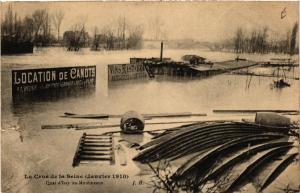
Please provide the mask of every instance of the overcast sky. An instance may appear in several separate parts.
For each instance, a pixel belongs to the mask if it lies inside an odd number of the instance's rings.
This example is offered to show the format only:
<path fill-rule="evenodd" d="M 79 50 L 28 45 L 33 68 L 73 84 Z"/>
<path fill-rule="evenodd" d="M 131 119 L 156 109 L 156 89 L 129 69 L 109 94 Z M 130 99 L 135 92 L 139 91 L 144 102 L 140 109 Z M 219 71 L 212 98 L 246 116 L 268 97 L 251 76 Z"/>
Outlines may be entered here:
<path fill-rule="evenodd" d="M 153 26 L 149 24 L 159 20 L 162 30 L 166 34 L 168 39 L 183 39 L 187 38 L 202 41 L 220 41 L 232 37 L 237 27 L 241 26 L 249 30 L 256 29 L 260 29 L 267 25 L 272 35 L 283 36 L 287 30 L 291 28 L 298 19 L 298 2 L 14 2 L 12 4 L 13 10 L 17 12 L 21 17 L 32 14 L 37 9 L 47 8 L 51 14 L 59 9 L 65 12 L 65 16 L 61 27 L 61 31 L 69 30 L 80 18 L 85 18 L 87 28 L 91 35 L 96 25 L 100 29 L 107 25 L 114 25 L 119 17 L 125 17 L 130 25 L 142 25 L 144 29 L 144 36 L 148 38 L 153 36 Z M 286 16 L 281 20 L 281 12 L 285 9 Z M 4 13 L 8 3 L 4 3 L 2 13 Z"/>

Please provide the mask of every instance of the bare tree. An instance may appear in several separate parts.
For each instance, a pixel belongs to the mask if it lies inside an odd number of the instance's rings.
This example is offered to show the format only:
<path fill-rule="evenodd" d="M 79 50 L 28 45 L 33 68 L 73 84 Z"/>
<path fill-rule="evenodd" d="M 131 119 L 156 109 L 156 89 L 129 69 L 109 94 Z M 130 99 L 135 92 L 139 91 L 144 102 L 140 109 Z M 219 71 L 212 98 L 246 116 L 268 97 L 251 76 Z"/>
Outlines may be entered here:
<path fill-rule="evenodd" d="M 117 41 L 117 45 L 119 49 L 124 49 L 126 46 L 126 31 L 128 27 L 127 21 L 125 16 L 121 17 L 121 15 L 117 20 L 116 35 L 115 34 Z"/>
<path fill-rule="evenodd" d="M 105 40 L 104 40 L 106 45 L 106 49 L 111 50 L 115 48 L 114 44 L 116 37 L 115 39 L 114 32 L 111 26 L 105 26 L 102 30 L 102 32 L 101 32 L 103 35 Z"/>
<path fill-rule="evenodd" d="M 284 53 L 289 53 L 290 52 L 290 48 L 291 38 L 290 40 L 291 36 L 291 32 L 289 29 L 286 33 L 286 38 L 284 48 L 285 46 L 284 51 Z"/>
<path fill-rule="evenodd" d="M 142 26 L 132 25 L 130 25 L 126 19 L 126 17 L 121 17 L 121 16 L 115 21 L 117 22 L 111 25 L 107 25 L 102 28 L 99 34 L 95 35 L 94 40 L 93 46 L 92 50 L 97 47 L 98 43 L 103 45 L 103 47 L 109 50 L 120 49 L 138 49 L 142 47 L 142 39 L 143 33 L 144 31 Z"/>
<path fill-rule="evenodd" d="M 68 51 L 79 51 L 80 48 L 85 47 L 88 42 L 89 38 L 88 34 L 85 29 L 85 20 L 82 20 L 82 21 L 75 23 L 72 27 L 70 31 L 68 31 L 64 32 L 64 36 L 63 36 L 65 44 L 66 44 Z"/>
<path fill-rule="evenodd" d="M 10 4 L 6 13 L 5 14 L 4 21 L 3 21 L 1 26 L 2 32 L 2 34 L 6 34 L 10 36 L 12 36 L 13 32 L 13 13 L 11 4 Z"/>
<path fill-rule="evenodd" d="M 40 45 L 44 46 L 49 44 L 51 40 L 51 22 L 48 10 L 46 9 L 39 9 L 35 11 L 32 16 L 33 22 L 34 37 L 34 41 L 36 45 Z"/>
<path fill-rule="evenodd" d="M 47 12 L 46 9 L 42 9 L 44 10 L 36 10 L 33 14 L 32 16 L 33 20 L 35 35 L 35 37 L 37 37 L 40 30 L 42 26 L 46 19 Z"/>
<path fill-rule="evenodd" d="M 34 22 L 32 18 L 28 16 L 26 16 L 23 20 L 24 31 L 24 35 L 25 39 L 29 40 L 31 41 L 33 36 L 34 30 Z"/>
<path fill-rule="evenodd" d="M 56 11 L 53 15 L 52 19 L 53 23 L 54 26 L 57 31 L 57 41 L 59 42 L 60 27 L 65 14 L 62 10 L 58 10 L 60 11 Z"/>
<path fill-rule="evenodd" d="M 296 22 L 293 27 L 291 36 L 290 49 L 290 55 L 293 55 L 295 53 L 296 41 L 297 34 L 298 30 L 298 22 Z"/>
<path fill-rule="evenodd" d="M 9 4 L 7 12 L 5 14 L 3 19 L 1 23 L 1 54 L 25 53 L 32 53 L 33 51 L 32 37 L 33 35 L 33 22 L 32 18 L 27 16 L 22 20 L 20 16 L 17 15 L 17 12 L 14 12 L 12 8 L 11 4 Z"/>
<path fill-rule="evenodd" d="M 133 28 L 132 26 L 129 32 L 129 34 L 127 48 L 140 49 L 142 46 L 143 31 L 143 27 L 141 26 L 134 26 Z"/>
<path fill-rule="evenodd" d="M 100 43 L 100 38 L 98 30 L 98 29 L 95 25 L 94 32 L 94 37 L 92 45 L 92 50 L 96 50 L 97 51 L 99 47 Z"/>
<path fill-rule="evenodd" d="M 46 11 L 44 21 L 43 20 L 42 27 L 43 32 L 42 36 L 43 34 L 42 41 L 42 45 L 45 45 L 49 43 L 50 41 L 50 35 L 51 27 L 49 14 L 47 10 Z"/>
<path fill-rule="evenodd" d="M 238 28 L 236 32 L 236 36 L 234 40 L 235 50 L 236 53 L 241 53 L 242 51 L 242 47 L 243 43 L 244 35 L 242 28 Z"/>

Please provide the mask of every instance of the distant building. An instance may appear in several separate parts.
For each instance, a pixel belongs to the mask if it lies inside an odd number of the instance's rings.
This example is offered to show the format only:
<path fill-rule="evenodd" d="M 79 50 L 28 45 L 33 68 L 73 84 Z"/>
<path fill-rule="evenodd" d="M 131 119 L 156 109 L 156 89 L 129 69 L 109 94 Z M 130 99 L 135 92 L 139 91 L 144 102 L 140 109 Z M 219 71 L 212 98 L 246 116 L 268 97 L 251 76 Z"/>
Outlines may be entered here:
<path fill-rule="evenodd" d="M 183 61 L 186 61 L 193 65 L 203 64 L 207 63 L 205 62 L 206 58 L 201 57 L 197 55 L 184 55 L 182 58 Z"/>

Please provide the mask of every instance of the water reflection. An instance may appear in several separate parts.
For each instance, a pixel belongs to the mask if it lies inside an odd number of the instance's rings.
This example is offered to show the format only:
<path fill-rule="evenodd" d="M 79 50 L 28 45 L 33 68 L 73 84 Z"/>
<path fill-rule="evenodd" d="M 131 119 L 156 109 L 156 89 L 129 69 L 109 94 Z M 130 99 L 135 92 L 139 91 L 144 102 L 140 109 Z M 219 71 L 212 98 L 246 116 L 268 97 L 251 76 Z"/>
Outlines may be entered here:
<path fill-rule="evenodd" d="M 61 89 L 41 90 L 23 94 L 19 93 L 15 93 L 12 98 L 13 98 L 13 103 L 18 104 L 24 103 L 32 101 L 41 102 L 54 102 L 64 98 L 76 98 L 81 97 L 87 95 L 91 95 L 95 93 L 95 87 L 92 87 L 88 88 L 67 88 Z"/>
<path fill-rule="evenodd" d="M 182 83 L 197 82 L 204 79 L 210 79 L 214 77 L 214 76 L 197 77 L 189 76 L 176 76 L 160 75 L 156 75 L 154 79 L 147 78 L 141 79 L 128 80 L 116 81 L 108 81 L 108 89 L 112 90 L 110 91 L 117 89 L 132 86 L 142 86 L 148 84 L 152 82 L 161 83 L 169 83 L 167 84 L 174 83 Z M 219 75 L 214 75 L 217 76 Z"/>
<path fill-rule="evenodd" d="M 151 81 L 150 79 L 146 78 L 142 79 L 129 80 L 115 81 L 108 81 L 108 89 L 117 89 L 121 87 L 121 88 L 128 85 L 141 85 L 146 84 L 150 81 Z"/>
<path fill-rule="evenodd" d="M 157 75 L 155 79 L 156 79 L 157 82 L 179 82 L 177 83 L 184 82 L 197 81 L 205 79 L 210 79 L 214 77 L 220 75 L 218 74 L 219 75 L 205 76 L 173 76 L 161 75 Z"/>
<path fill-rule="evenodd" d="M 95 96 L 95 87 L 91 87 L 81 88 L 77 87 L 79 88 L 72 88 L 56 89 L 37 91 L 29 93 L 23 94 L 17 94 L 12 97 L 12 99 L 11 108 L 13 113 L 17 113 L 27 111 L 32 111 L 36 103 L 37 104 L 43 103 L 50 106 L 52 102 L 53 103 L 58 102 L 58 101 L 68 99 L 74 99 L 87 97 L 91 97 Z"/>

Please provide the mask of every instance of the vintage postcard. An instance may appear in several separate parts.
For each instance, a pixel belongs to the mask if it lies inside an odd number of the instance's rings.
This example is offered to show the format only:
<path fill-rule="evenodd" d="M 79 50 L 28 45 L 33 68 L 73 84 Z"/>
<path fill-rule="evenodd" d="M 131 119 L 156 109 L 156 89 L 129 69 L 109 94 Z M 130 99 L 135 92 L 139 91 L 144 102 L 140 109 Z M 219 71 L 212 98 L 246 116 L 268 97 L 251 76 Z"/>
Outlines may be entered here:
<path fill-rule="evenodd" d="M 60 1 L 26 2 L 1 2 L 1 193 L 164 193 L 215 193 L 244 192 L 289 193 L 300 192 L 299 142 L 299 3 L 290 1 L 243 2 L 235 1 L 222 2 L 214 1 L 180 2 L 122 2 L 82 1 L 64 2 Z"/>

